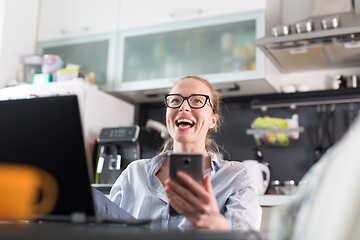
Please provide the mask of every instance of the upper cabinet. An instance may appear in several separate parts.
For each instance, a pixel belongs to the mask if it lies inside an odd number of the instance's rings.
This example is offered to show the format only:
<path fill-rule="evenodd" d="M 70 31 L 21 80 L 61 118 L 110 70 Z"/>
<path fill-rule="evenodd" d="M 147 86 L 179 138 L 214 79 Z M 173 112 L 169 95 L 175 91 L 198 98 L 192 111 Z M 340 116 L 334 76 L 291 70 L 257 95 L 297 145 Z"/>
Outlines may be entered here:
<path fill-rule="evenodd" d="M 239 82 L 264 79 L 264 55 L 255 45 L 255 40 L 263 36 L 265 31 L 264 18 L 264 10 L 250 12 L 186 21 L 126 31 L 122 31 L 119 39 L 120 51 L 120 64 L 114 91 L 134 101 L 149 101 L 153 98 L 159 97 L 180 78 L 189 75 L 199 75 L 204 77 L 221 89 L 239 95 L 239 91 L 246 93 Z M 263 87 L 264 91 L 269 91 L 268 86 L 262 86 L 258 84 L 255 88 Z"/>
<path fill-rule="evenodd" d="M 237 0 L 199 0 L 195 1 L 189 0 L 106 0 L 41 0 L 38 40 L 38 53 L 56 54 L 62 56 L 64 61 L 81 65 L 81 70 L 85 72 L 92 71 L 96 73 L 96 83 L 102 89 L 133 102 L 159 101 L 162 95 L 176 80 L 188 75 L 200 75 L 207 79 L 227 95 L 244 95 L 276 92 L 275 88 L 265 80 L 265 58 L 263 53 L 256 48 L 254 41 L 265 35 L 265 0 L 254 0 L 245 4 Z"/>
<path fill-rule="evenodd" d="M 80 36 L 117 31 L 119 4 L 120 4 L 119 0 L 108 0 L 104 1 L 100 0 L 42 0 L 40 7 L 38 41 L 42 42 L 43 41 L 56 40 Z"/>
<path fill-rule="evenodd" d="M 176 0 L 120 0 L 119 20 L 118 24 L 120 29 L 127 29 L 171 23 L 198 19 L 231 14 L 261 10 L 265 9 L 266 4 L 266 0 L 255 0 L 244 2 L 237 0 L 188 0 L 184 0 L 180 1 Z"/>
<path fill-rule="evenodd" d="M 223 15 L 235 13 L 247 12 L 261 9 L 265 9 L 265 0 L 254 0 L 245 4 L 237 0 L 196 0 L 198 1 L 186 0 L 181 1 L 175 0 L 105 0 L 41 0 L 39 17 L 38 42 L 63 39 L 80 36 L 109 32 L 117 30 L 122 30 L 177 22 Z"/>

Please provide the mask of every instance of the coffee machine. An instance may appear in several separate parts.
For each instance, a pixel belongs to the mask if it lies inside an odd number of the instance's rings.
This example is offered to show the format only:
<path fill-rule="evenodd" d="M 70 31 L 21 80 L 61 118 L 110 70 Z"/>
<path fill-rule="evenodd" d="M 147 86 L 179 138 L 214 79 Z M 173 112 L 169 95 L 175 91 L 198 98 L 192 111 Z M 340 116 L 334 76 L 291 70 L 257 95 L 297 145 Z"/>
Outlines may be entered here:
<path fill-rule="evenodd" d="M 116 180 L 129 163 L 140 158 L 140 151 L 138 139 L 140 130 L 140 126 L 134 125 L 136 126 L 109 128 L 103 128 L 99 136 L 95 156 L 93 160 L 95 164 L 95 182 L 94 187 L 103 192 L 108 192 Z"/>
<path fill-rule="evenodd" d="M 101 131 L 97 141 L 98 142 L 94 148 L 93 155 L 93 166 L 95 170 L 95 183 L 91 185 L 105 194 L 109 193 L 112 186 L 123 171 L 132 161 L 143 158 L 149 158 L 153 156 L 158 152 L 160 147 L 168 135 L 164 133 L 164 129 L 159 128 L 161 124 L 154 121 L 148 121 L 145 127 L 141 128 L 138 125 L 126 127 L 104 128 Z"/>

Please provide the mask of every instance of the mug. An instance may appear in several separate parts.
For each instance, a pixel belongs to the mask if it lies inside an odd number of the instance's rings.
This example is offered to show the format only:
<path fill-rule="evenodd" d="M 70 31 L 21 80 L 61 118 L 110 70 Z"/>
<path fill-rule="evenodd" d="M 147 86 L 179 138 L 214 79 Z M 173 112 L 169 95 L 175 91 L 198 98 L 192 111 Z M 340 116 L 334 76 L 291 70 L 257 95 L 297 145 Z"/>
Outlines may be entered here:
<path fill-rule="evenodd" d="M 55 205 L 58 193 L 58 187 L 56 179 L 45 171 L 33 166 L 21 164 L 0 163 L 0 220 L 18 221 L 21 220 L 33 220 L 38 217 L 41 217 L 51 212 Z"/>

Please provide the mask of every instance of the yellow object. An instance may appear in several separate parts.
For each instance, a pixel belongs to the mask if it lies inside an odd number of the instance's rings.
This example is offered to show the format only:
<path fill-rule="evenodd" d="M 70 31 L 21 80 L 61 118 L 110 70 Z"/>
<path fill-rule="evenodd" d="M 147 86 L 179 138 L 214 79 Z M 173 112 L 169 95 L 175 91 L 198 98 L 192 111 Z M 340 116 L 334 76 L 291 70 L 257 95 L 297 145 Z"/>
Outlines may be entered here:
<path fill-rule="evenodd" d="M 79 73 L 79 70 L 77 69 L 61 69 L 56 72 L 56 81 L 60 81 L 73 80 L 77 78 Z"/>
<path fill-rule="evenodd" d="M 272 146 L 288 146 L 290 143 L 289 138 L 287 133 L 285 132 L 276 131 L 268 133 L 260 134 L 256 137 L 260 139 L 262 144 Z M 259 117 L 255 119 L 253 123 L 253 127 L 257 129 L 284 129 L 288 127 L 287 125 L 287 121 L 283 119 L 279 118 L 263 117 Z"/>
<path fill-rule="evenodd" d="M 253 60 L 253 62 L 251 62 L 250 66 L 250 70 L 256 70 L 256 64 Z"/>
<path fill-rule="evenodd" d="M 8 220 L 12 221 L 27 220 L 32 220 L 37 217 L 40 217 L 49 213 L 53 210 L 57 199 L 58 187 L 55 178 L 46 172 L 38 168 L 27 165 L 17 164 L 0 164 L 0 220 Z M 41 191 L 41 198 L 39 199 L 40 189 Z"/>
<path fill-rule="evenodd" d="M 76 73 L 80 71 L 77 69 L 61 69 L 57 71 L 64 73 L 67 72 L 76 72 Z"/>

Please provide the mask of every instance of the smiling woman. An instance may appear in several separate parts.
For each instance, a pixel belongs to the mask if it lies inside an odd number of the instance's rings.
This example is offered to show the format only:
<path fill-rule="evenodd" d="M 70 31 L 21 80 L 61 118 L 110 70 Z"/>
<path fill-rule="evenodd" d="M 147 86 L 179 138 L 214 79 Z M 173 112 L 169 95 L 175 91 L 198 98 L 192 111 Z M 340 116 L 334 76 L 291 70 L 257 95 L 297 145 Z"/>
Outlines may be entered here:
<path fill-rule="evenodd" d="M 189 107 L 193 109 L 199 109 L 204 108 L 207 104 L 211 107 L 212 111 L 216 117 L 215 124 L 213 128 L 208 129 L 205 140 L 206 151 L 211 151 L 217 153 L 219 152 L 219 148 L 213 139 L 212 134 L 217 131 L 220 127 L 222 122 L 221 110 L 220 105 L 221 100 L 218 92 L 208 81 L 200 77 L 196 76 L 189 76 L 182 78 L 179 82 L 175 84 L 171 92 L 176 91 L 176 88 L 182 88 L 182 85 L 185 85 L 184 92 L 188 87 L 192 91 L 196 90 L 196 88 L 192 89 L 192 86 L 198 84 L 203 88 L 199 91 L 204 91 L 208 93 L 208 95 L 204 94 L 192 94 L 188 97 L 184 97 L 179 94 L 169 94 L 165 96 L 165 103 L 168 108 L 180 108 L 186 99 Z M 169 138 L 164 144 L 163 151 L 168 149 L 172 149 L 173 145 L 173 139 Z M 191 120 L 184 118 L 183 122 L 184 121 L 191 121 Z M 192 127 L 195 125 L 194 123 L 190 126 Z M 180 86 L 176 85 L 180 84 Z M 176 101 L 176 103 L 173 102 Z"/>
<path fill-rule="evenodd" d="M 188 76 L 181 79 L 174 85 L 169 94 L 165 96 L 166 114 L 166 122 L 170 137 L 166 142 L 161 153 L 151 159 L 145 159 L 132 162 L 117 180 L 110 193 L 110 199 L 137 219 L 153 218 L 157 220 L 158 227 L 171 229 L 178 228 L 185 230 L 197 228 L 204 228 L 219 231 L 228 231 L 232 229 L 253 230 L 258 227 L 259 205 L 254 179 L 249 173 L 247 168 L 240 162 L 228 161 L 219 159 L 217 155 L 218 147 L 211 135 L 218 128 L 221 121 L 220 106 L 220 98 L 218 93 L 207 80 L 196 76 Z M 203 155 L 204 163 L 203 184 L 198 183 L 184 172 L 178 171 L 176 177 L 185 184 L 181 185 L 169 178 L 169 156 L 173 153 L 197 153 Z M 170 206 L 181 216 L 173 216 L 169 215 Z"/>

